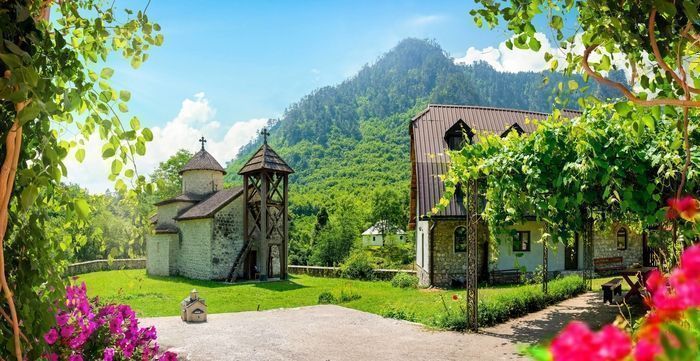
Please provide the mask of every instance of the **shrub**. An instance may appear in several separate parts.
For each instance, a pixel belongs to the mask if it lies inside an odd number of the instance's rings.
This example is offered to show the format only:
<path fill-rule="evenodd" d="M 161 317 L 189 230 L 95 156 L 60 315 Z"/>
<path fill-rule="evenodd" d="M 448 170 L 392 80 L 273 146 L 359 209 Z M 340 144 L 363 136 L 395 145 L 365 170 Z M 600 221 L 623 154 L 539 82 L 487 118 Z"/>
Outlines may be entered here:
<path fill-rule="evenodd" d="M 522 316 L 529 313 L 540 310 L 548 306 L 580 294 L 586 291 L 586 284 L 583 278 L 577 275 L 572 275 L 549 282 L 548 293 L 544 294 L 539 285 L 524 287 L 517 292 L 507 293 L 485 301 L 479 299 L 478 322 L 480 327 L 486 327 L 501 323 L 509 319 Z M 461 298 L 455 295 L 452 302 L 459 302 L 456 307 L 448 305 L 443 299 L 445 310 L 436 316 L 432 323 L 439 328 L 457 331 L 462 331 L 466 329 L 466 317 Z"/>
<path fill-rule="evenodd" d="M 382 316 L 386 318 L 390 318 L 394 319 L 403 320 L 414 322 L 416 322 L 417 319 L 414 312 L 407 312 L 401 309 L 390 308 L 382 312 Z"/>
<path fill-rule="evenodd" d="M 318 304 L 333 304 L 337 303 L 337 300 L 335 296 L 329 291 L 323 291 L 318 297 Z"/>
<path fill-rule="evenodd" d="M 366 252 L 360 250 L 352 253 L 340 267 L 342 277 L 361 280 L 372 280 L 374 277 L 374 271 L 375 265 L 371 256 Z"/>
<path fill-rule="evenodd" d="M 350 289 L 341 289 L 341 290 L 337 299 L 339 303 L 343 303 L 348 302 L 362 298 L 361 297 L 361 295 L 357 293 Z"/>
<path fill-rule="evenodd" d="M 402 272 L 395 274 L 391 281 L 391 285 L 394 287 L 403 288 L 417 288 L 418 280 L 417 276 Z"/>
<path fill-rule="evenodd" d="M 60 303 L 55 316 L 55 325 L 44 334 L 44 340 L 47 346 L 47 351 L 43 358 L 49 360 L 133 360 L 156 360 L 177 361 L 177 355 L 170 352 L 158 355 L 159 346 L 156 342 L 157 335 L 154 327 L 141 328 L 133 310 L 127 305 L 99 305 L 96 299 L 88 300 L 85 284 L 78 286 L 67 286 L 66 291 L 66 302 Z"/>

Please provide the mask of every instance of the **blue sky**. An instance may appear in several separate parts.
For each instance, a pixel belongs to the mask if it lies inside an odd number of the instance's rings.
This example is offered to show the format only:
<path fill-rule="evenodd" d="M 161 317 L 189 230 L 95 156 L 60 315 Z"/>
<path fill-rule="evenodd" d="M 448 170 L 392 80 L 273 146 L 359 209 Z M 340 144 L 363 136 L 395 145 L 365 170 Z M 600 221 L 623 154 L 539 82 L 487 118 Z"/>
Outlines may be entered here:
<path fill-rule="evenodd" d="M 149 18 L 161 25 L 165 41 L 162 47 L 153 49 L 147 62 L 135 71 L 122 61 L 112 60 L 108 65 L 115 68 L 114 86 L 132 91 L 131 112 L 140 117 L 143 124 L 154 129 L 156 140 L 151 144 L 146 157 L 138 162 L 141 172 L 147 172 L 182 147 L 197 151 L 199 135 L 207 135 L 212 152 L 223 165 L 232 158 L 240 146 L 249 140 L 267 119 L 281 116 L 286 107 L 317 88 L 338 83 L 356 73 L 363 65 L 376 59 L 406 37 L 435 39 L 452 57 L 461 58 L 471 49 L 470 62 L 477 58 L 503 65 L 504 70 L 529 70 L 540 65 L 525 62 L 519 57 L 511 57 L 511 65 L 494 51 L 508 36 L 503 32 L 477 28 L 468 13 L 474 5 L 471 1 L 353 1 L 345 0 L 323 1 L 176 1 L 152 0 L 148 10 Z M 80 184 L 99 193 L 110 186 L 106 176 L 108 167 L 96 156 L 80 166 L 93 166 L 106 172 L 70 172 L 69 180 Z M 146 1 L 122 2 L 118 5 L 142 9 Z M 79 167 L 70 160 L 69 170 Z"/>

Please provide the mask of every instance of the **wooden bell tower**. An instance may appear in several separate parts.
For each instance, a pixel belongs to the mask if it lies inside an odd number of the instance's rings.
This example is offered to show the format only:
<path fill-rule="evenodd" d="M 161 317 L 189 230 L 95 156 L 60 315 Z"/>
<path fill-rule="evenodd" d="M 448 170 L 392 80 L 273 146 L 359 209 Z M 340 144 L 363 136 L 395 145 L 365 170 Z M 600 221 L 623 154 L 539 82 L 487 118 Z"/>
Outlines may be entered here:
<path fill-rule="evenodd" d="M 288 176 L 294 172 L 267 143 L 268 132 L 264 128 L 261 133 L 264 140 L 263 144 L 238 173 L 243 176 L 245 205 L 244 220 L 244 245 L 229 273 L 229 281 L 235 281 L 242 269 L 249 279 L 257 276 L 263 281 L 273 277 L 287 278 L 288 230 Z M 253 249 L 255 256 L 251 258 Z"/>

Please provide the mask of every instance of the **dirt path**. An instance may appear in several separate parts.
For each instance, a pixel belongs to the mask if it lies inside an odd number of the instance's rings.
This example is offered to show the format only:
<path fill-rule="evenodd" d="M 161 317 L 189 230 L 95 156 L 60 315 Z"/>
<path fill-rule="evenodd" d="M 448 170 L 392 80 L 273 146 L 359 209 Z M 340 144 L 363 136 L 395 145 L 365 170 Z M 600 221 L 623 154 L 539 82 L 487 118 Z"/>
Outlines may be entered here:
<path fill-rule="evenodd" d="M 484 329 L 478 334 L 431 331 L 417 324 L 389 319 L 376 315 L 332 305 L 325 305 L 257 312 L 246 312 L 210 315 L 207 324 L 185 324 L 177 317 L 167 317 L 144 319 L 145 324 L 156 326 L 161 344 L 184 356 L 188 360 L 425 360 L 510 360 L 521 359 L 518 355 L 519 344 L 534 342 L 550 337 L 571 320 L 576 319 L 598 326 L 613 320 L 619 309 L 614 306 L 602 305 L 600 293 L 588 293 L 549 308 L 497 326 Z"/>

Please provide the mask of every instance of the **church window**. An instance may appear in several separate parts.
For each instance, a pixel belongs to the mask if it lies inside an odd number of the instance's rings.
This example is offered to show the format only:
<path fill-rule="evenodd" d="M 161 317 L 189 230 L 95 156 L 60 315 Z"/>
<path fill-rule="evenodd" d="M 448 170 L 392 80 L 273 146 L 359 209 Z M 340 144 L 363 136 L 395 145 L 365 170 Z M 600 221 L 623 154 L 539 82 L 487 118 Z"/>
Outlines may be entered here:
<path fill-rule="evenodd" d="M 455 253 L 461 253 L 466 252 L 467 248 L 467 230 L 465 226 L 460 226 L 455 229 L 454 234 L 454 249 Z"/>

